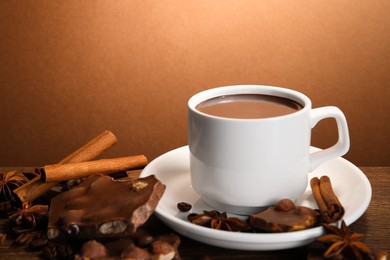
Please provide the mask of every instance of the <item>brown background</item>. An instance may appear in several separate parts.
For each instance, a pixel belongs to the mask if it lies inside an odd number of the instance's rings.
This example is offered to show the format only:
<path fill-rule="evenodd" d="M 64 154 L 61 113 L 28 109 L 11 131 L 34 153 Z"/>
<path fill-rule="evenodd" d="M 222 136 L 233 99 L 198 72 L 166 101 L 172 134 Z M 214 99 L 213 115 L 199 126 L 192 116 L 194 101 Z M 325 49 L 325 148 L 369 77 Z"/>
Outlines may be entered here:
<path fill-rule="evenodd" d="M 187 125 L 186 102 L 191 95 L 204 89 L 233 84 L 260 84 L 282 86 L 300 91 L 311 97 L 314 107 L 334 105 L 342 109 L 348 120 L 351 138 L 351 149 L 345 157 L 358 166 L 390 166 L 389 138 L 390 58 L 390 0 L 288 1 L 269 0 L 255 1 L 160 1 L 0 1 L 0 166 L 36 166 L 56 162 L 107 128 L 114 132 L 120 141 L 104 157 L 146 154 L 150 160 L 163 153 L 187 143 Z M 313 131 L 313 146 L 326 147 L 334 142 L 336 130 L 333 121 L 324 121 Z"/>

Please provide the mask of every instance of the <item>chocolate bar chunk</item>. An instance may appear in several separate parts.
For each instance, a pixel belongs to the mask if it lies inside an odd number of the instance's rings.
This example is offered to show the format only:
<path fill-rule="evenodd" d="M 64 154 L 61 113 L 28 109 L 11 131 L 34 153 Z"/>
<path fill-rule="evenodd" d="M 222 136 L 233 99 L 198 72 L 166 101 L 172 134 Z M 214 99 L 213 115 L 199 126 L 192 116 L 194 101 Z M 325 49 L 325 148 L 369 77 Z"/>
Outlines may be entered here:
<path fill-rule="evenodd" d="M 97 238 L 126 236 L 135 232 L 139 226 L 146 222 L 146 221 L 153 212 L 165 190 L 165 186 L 157 179 L 153 175 L 135 180 L 115 180 L 108 176 L 98 175 L 91 175 L 79 185 L 68 191 L 62 193 L 57 196 L 51 201 L 49 213 L 48 233 L 47 234 L 49 239 L 53 239 L 61 236 L 80 239 L 92 239 Z"/>
<path fill-rule="evenodd" d="M 262 231 L 271 232 L 285 232 L 301 230 L 309 228 L 315 226 L 318 221 L 320 216 L 319 212 L 307 207 L 301 206 L 296 206 L 291 200 L 287 199 L 283 199 L 278 202 L 275 206 L 271 206 L 262 212 L 250 215 L 249 220 L 249 224 L 254 228 Z"/>

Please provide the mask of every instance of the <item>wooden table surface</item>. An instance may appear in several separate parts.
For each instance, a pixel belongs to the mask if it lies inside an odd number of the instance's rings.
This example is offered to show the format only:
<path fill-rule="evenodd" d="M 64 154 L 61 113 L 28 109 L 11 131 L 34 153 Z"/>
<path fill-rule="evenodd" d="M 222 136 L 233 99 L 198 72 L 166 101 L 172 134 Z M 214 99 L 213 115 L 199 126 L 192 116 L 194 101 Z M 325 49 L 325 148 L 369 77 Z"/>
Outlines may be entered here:
<path fill-rule="evenodd" d="M 372 199 L 369 207 L 362 217 L 350 226 L 350 229 L 355 232 L 364 234 L 364 242 L 370 247 L 387 251 L 389 254 L 390 246 L 390 167 L 359 167 L 367 175 L 372 187 Z M 182 241 L 179 250 L 182 259 L 305 259 L 315 246 L 313 244 L 297 248 L 284 250 L 272 251 L 245 251 L 225 249 L 207 245 L 187 238 L 180 235 Z M 41 252 L 37 251 L 32 251 L 23 247 L 10 245 L 10 241 L 6 241 L 5 245 L 0 245 L 0 259 L 38 259 L 42 258 Z M 159 232 L 173 232 L 154 216 L 152 216 L 146 224 Z M 0 219 L 0 232 L 4 232 L 3 228 L 6 220 Z M 2 172 L 6 168 L 0 168 Z"/>

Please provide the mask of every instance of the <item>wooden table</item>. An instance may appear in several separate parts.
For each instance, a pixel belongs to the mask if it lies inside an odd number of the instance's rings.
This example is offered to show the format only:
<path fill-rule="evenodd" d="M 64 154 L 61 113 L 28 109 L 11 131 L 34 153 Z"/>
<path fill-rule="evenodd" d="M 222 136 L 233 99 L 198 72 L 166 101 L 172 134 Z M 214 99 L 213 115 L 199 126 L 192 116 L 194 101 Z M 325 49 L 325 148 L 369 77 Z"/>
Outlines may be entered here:
<path fill-rule="evenodd" d="M 390 246 L 390 167 L 361 167 L 360 169 L 366 174 L 371 184 L 373 193 L 371 202 L 369 207 L 362 217 L 350 226 L 350 229 L 355 232 L 364 234 L 364 242 L 370 247 L 387 251 L 389 254 Z M 308 254 L 312 249 L 314 245 L 309 245 L 302 247 L 292 249 L 275 251 L 249 251 L 231 250 L 207 245 L 181 236 L 182 242 L 179 248 L 180 255 L 184 259 L 306 259 Z M 41 259 L 41 253 L 36 251 L 30 251 L 26 248 L 14 246 L 7 244 L 0 246 L 0 259 Z M 159 221 L 156 217 L 152 216 L 147 224 L 159 232 L 172 232 L 169 228 Z M 0 225 L 0 233 L 4 225 L 5 220 L 1 220 Z M 0 168 L 1 172 L 6 168 Z"/>

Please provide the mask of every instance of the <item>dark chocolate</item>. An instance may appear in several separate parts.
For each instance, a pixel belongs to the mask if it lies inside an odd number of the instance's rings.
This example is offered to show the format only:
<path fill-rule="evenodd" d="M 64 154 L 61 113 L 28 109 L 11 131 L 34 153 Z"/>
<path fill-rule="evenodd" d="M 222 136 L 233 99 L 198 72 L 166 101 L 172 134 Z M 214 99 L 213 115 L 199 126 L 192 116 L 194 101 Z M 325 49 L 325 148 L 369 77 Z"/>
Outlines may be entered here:
<path fill-rule="evenodd" d="M 135 180 L 115 180 L 109 176 L 97 175 L 91 175 L 79 185 L 68 191 L 62 193 L 57 196 L 51 201 L 49 213 L 48 234 L 48 238 L 52 239 L 62 236 L 80 239 L 91 239 L 109 237 L 119 237 L 133 234 L 139 226 L 146 222 L 146 221 L 153 212 L 165 190 L 165 186 L 157 179 L 153 175 Z"/>
<path fill-rule="evenodd" d="M 301 206 L 296 206 L 291 200 L 287 199 L 283 199 L 274 206 L 270 206 L 265 210 L 255 214 L 249 215 L 249 224 L 254 228 L 262 231 L 271 232 L 283 232 L 296 231 L 305 229 L 315 226 L 319 219 L 319 212 L 307 207 Z"/>

